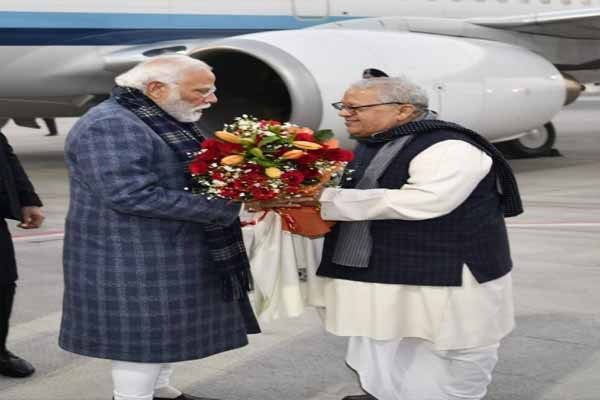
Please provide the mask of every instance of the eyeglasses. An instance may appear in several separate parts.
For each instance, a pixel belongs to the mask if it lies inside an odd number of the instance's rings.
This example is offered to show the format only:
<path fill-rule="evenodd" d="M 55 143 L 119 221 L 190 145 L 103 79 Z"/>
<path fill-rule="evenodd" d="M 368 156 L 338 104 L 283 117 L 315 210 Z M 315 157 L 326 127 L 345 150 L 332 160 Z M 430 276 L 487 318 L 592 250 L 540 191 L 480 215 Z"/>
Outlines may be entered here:
<path fill-rule="evenodd" d="M 215 93 L 217 89 L 216 86 L 212 86 L 208 88 L 203 88 L 195 89 L 194 91 L 198 93 L 201 97 L 206 98 Z M 175 82 L 170 84 L 176 86 L 180 86 L 179 82 Z"/>
<path fill-rule="evenodd" d="M 400 105 L 405 104 L 407 103 L 395 102 L 387 102 L 370 104 L 357 106 L 351 106 L 347 105 L 342 102 L 336 102 L 331 104 L 333 108 L 340 111 L 345 110 L 348 112 L 353 113 L 360 111 L 363 109 L 376 106 L 383 105 L 388 105 L 393 104 Z"/>
<path fill-rule="evenodd" d="M 213 87 L 207 88 L 197 89 L 196 91 L 204 98 L 206 98 L 215 93 L 217 89 L 216 86 L 211 86 Z"/>

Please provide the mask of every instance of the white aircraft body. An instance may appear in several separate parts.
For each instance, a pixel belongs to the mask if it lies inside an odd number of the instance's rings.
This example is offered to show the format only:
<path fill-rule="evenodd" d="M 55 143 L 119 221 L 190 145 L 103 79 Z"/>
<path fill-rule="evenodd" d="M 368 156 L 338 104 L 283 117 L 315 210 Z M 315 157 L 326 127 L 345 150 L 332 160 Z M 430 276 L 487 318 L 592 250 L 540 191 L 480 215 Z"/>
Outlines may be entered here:
<path fill-rule="evenodd" d="M 438 111 L 443 119 L 459 122 L 496 142 L 503 141 L 516 153 L 535 155 L 547 151 L 554 141 L 554 131 L 549 121 L 568 103 L 581 93 L 580 81 L 600 80 L 600 0 L 217 0 L 101 0 L 2 0 L 0 7 L 0 118 L 17 118 L 77 116 L 109 94 L 115 75 L 140 61 L 159 54 L 176 52 L 204 59 L 216 69 L 219 103 L 204 118 L 213 129 L 243 113 L 274 119 L 288 120 L 315 128 L 328 127 L 343 136 L 344 126 L 330 103 L 339 101 L 347 85 L 360 78 L 364 69 L 376 68 L 390 75 L 406 75 L 428 90 L 431 108 Z"/>

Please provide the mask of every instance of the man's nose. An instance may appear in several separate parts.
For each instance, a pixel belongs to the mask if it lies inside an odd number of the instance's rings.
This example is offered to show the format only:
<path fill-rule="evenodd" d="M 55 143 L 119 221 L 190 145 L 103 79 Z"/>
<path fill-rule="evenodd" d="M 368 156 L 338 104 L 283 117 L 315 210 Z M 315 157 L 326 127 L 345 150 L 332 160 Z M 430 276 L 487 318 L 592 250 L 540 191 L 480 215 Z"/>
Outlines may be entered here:
<path fill-rule="evenodd" d="M 207 103 L 215 103 L 219 100 L 218 99 L 215 93 L 211 93 L 211 94 L 203 100 Z"/>
<path fill-rule="evenodd" d="M 344 118 L 348 117 L 352 115 L 352 113 L 345 108 L 342 108 L 338 113 L 339 116 Z"/>

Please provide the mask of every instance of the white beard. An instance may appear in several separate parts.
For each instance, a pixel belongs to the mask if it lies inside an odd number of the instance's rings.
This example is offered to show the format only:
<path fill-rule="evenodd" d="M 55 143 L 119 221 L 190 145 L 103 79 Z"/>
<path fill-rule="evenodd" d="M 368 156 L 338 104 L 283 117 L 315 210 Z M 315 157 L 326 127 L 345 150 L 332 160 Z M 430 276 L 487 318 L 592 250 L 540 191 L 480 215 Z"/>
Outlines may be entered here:
<path fill-rule="evenodd" d="M 197 122 L 202 116 L 202 110 L 209 108 L 211 104 L 206 104 L 199 106 L 193 106 L 189 103 L 181 99 L 180 94 L 175 90 L 171 90 L 169 96 L 163 103 L 159 105 L 164 111 L 180 122 Z"/>

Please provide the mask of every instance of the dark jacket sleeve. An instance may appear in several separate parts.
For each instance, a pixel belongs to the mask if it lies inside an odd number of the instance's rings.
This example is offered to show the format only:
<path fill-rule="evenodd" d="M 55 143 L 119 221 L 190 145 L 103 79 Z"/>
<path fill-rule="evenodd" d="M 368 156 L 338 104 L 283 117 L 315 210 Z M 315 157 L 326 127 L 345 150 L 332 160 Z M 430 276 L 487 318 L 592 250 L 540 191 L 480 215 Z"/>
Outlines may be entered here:
<path fill-rule="evenodd" d="M 5 158 L 8 162 L 8 167 L 14 179 L 14 188 L 17 193 L 21 207 L 30 206 L 42 206 L 42 202 L 36 193 L 32 184 L 9 143 L 6 137 L 0 132 L 0 147 L 5 154 Z"/>
<path fill-rule="evenodd" d="M 88 182 L 90 189 L 109 207 L 118 212 L 146 217 L 170 219 L 228 226 L 237 220 L 241 205 L 231 203 L 222 199 L 209 199 L 203 196 L 197 196 L 184 190 L 164 187 L 155 172 L 153 154 L 155 150 L 144 125 L 129 122 L 125 119 L 111 117 L 96 120 L 93 124 L 79 132 L 77 143 L 72 145 L 67 152 L 68 162 L 75 165 Z"/>

